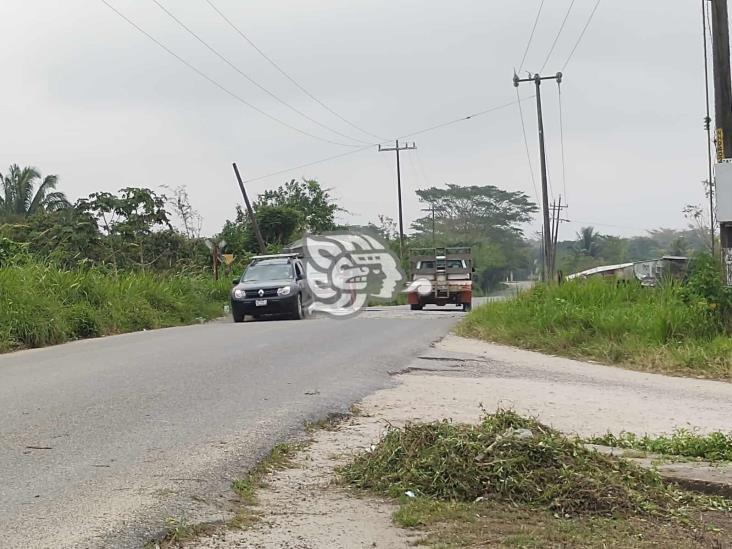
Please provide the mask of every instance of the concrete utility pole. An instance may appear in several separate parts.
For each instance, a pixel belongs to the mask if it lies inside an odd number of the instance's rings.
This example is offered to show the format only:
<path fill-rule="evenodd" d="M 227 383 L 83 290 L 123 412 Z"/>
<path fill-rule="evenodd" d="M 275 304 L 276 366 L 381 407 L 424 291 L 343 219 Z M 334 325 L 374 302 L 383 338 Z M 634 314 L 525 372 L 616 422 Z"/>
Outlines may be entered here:
<path fill-rule="evenodd" d="M 256 217 L 250 202 L 236 163 L 233 163 L 233 167 L 241 192 L 243 196 L 248 213 L 252 222 L 253 227 L 260 249 L 260 253 L 266 253 L 266 246 L 257 223 Z"/>
<path fill-rule="evenodd" d="M 715 188 L 714 184 L 713 167 L 711 117 L 709 85 L 709 68 L 707 39 L 709 22 L 707 20 L 707 12 L 706 8 L 709 0 L 701 0 L 702 10 L 703 34 L 704 71 L 705 85 L 705 96 L 706 108 L 704 121 L 707 138 L 707 147 L 708 177 L 707 184 L 710 212 L 710 226 L 711 252 L 714 257 L 715 254 L 716 224 L 714 202 Z"/>
<path fill-rule="evenodd" d="M 395 147 L 391 148 L 383 148 L 379 144 L 379 152 L 389 152 L 396 151 L 397 178 L 398 190 L 398 203 L 399 225 L 400 247 L 400 258 L 403 258 L 404 233 L 403 224 L 402 192 L 401 187 L 400 160 L 400 150 L 412 150 L 416 149 L 416 144 L 413 142 L 410 146 L 408 142 L 406 145 L 400 147 L 398 139 L 395 142 Z"/>
<path fill-rule="evenodd" d="M 549 208 L 547 170 L 546 161 L 544 131 L 541 96 L 541 82 L 544 80 L 556 80 L 558 84 L 561 84 L 563 76 L 560 71 L 556 75 L 547 77 L 541 77 L 538 73 L 526 79 L 520 79 L 515 73 L 513 78 L 514 86 L 518 88 L 521 82 L 534 82 L 536 87 L 537 110 L 539 138 L 542 185 L 543 232 L 543 243 L 544 283 L 554 279 L 553 270 L 551 266 L 552 248 L 552 235 Z"/>
<path fill-rule="evenodd" d="M 732 158 L 732 76 L 730 68 L 730 54 L 728 8 L 727 0 L 712 0 L 712 13 L 713 63 L 714 68 L 715 114 L 717 133 L 717 141 L 718 161 Z M 732 257 L 732 224 L 727 220 L 720 220 L 720 237 L 723 261 L 729 261 Z"/>

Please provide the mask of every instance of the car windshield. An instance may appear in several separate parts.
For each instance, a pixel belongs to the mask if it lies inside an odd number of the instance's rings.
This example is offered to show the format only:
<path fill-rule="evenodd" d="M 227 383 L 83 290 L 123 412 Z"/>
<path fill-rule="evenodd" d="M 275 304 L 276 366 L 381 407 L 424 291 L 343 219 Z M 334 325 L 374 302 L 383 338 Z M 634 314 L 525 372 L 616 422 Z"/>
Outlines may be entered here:
<path fill-rule="evenodd" d="M 243 282 L 252 282 L 289 279 L 293 277 L 293 271 L 292 266 L 288 263 L 257 263 L 247 268 L 242 279 Z"/>

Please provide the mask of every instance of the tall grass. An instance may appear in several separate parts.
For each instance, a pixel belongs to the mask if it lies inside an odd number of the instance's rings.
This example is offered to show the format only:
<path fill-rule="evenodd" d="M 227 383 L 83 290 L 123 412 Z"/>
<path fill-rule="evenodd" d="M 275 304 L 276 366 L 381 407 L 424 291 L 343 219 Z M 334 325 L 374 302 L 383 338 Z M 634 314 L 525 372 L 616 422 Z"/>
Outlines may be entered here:
<path fill-rule="evenodd" d="M 555 287 L 539 286 L 511 300 L 495 303 L 477 309 L 459 326 L 459 334 L 572 357 L 596 359 L 604 362 L 626 364 L 641 369 L 677 374 L 732 380 L 732 340 L 726 332 L 717 307 L 699 296 L 690 296 L 687 289 L 675 284 L 668 284 L 658 288 L 644 288 L 635 283 L 623 284 L 596 279 L 572 282 Z"/>
<path fill-rule="evenodd" d="M 225 282 L 215 283 L 207 277 L 196 274 L 161 275 L 145 273 L 126 273 L 114 275 L 98 270 L 62 270 L 55 266 L 32 262 L 0 268 L 0 351 L 45 346 L 77 339 L 193 323 L 201 318 L 208 319 L 220 315 L 228 294 L 228 287 Z"/>

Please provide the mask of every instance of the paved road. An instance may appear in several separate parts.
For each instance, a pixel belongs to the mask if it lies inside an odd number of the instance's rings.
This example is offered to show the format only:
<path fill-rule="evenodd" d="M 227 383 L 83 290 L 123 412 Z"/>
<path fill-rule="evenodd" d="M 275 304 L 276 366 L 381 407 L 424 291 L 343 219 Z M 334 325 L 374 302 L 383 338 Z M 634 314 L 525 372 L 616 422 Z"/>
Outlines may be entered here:
<path fill-rule="evenodd" d="M 0 356 L 0 546 L 4 548 L 137 547 L 160 531 L 167 516 L 195 521 L 218 518 L 227 505 L 228 485 L 278 440 L 301 431 L 304 421 L 347 410 L 354 401 L 391 382 L 389 373 L 402 369 L 411 359 L 445 334 L 463 314 L 453 310 L 413 312 L 398 308 L 372 311 L 349 321 L 322 320 L 257 322 L 240 325 L 225 322 L 125 335 Z"/>

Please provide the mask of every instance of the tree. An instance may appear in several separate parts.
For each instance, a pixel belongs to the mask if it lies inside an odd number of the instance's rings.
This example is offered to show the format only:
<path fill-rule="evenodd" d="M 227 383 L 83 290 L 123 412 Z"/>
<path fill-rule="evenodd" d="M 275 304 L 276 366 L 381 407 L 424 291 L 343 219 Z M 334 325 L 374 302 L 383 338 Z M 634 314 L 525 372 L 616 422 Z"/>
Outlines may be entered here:
<path fill-rule="evenodd" d="M 524 235 L 520 225 L 531 220 L 533 214 L 538 211 L 537 206 L 522 192 L 505 191 L 492 185 L 482 186 L 468 186 L 464 187 L 448 183 L 445 189 L 434 187 L 417 191 L 418 196 L 422 202 L 434 205 L 436 233 L 444 234 L 477 235 L 503 237 L 510 233 L 519 236 Z M 420 233 L 432 235 L 432 218 L 431 214 L 415 221 L 411 226 Z"/>
<path fill-rule="evenodd" d="M 599 257 L 601 236 L 593 227 L 583 227 L 577 235 L 576 251 L 579 254 L 591 257 Z"/>
<path fill-rule="evenodd" d="M 255 210 L 262 206 L 290 208 L 290 211 L 296 211 L 301 214 L 299 223 L 294 232 L 301 232 L 306 230 L 315 233 L 320 233 L 336 229 L 335 218 L 336 213 L 343 210 L 335 204 L 327 189 L 323 189 L 316 180 L 306 180 L 298 181 L 293 179 L 277 189 L 266 191 L 259 196 L 255 204 Z"/>
<path fill-rule="evenodd" d="M 146 249 L 146 242 L 155 230 L 161 228 L 172 229 L 166 209 L 167 198 L 147 188 L 128 187 L 120 190 L 118 195 L 106 192 L 91 193 L 88 198 L 79 200 L 76 206 L 79 211 L 90 214 L 96 219 L 109 247 L 109 258 L 116 268 L 120 266 L 120 262 L 131 263 L 143 268 L 148 264 L 154 263 L 165 250 Z"/>
<path fill-rule="evenodd" d="M 55 211 L 66 207 L 70 205 L 64 193 L 55 191 L 59 178 L 55 175 L 49 175 L 43 178 L 37 169 L 30 167 L 20 168 L 16 163 L 9 167 L 6 176 L 0 175 L 0 182 L 2 186 L 2 192 L 0 196 L 0 217 L 25 217 L 32 214 L 45 211 Z"/>
<path fill-rule="evenodd" d="M 512 271 L 523 271 L 527 276 L 531 269 L 531 248 L 523 239 L 522 224 L 531 220 L 532 216 L 539 209 L 524 193 L 505 191 L 492 185 L 463 187 L 449 183 L 444 189 L 435 187 L 416 191 L 420 200 L 435 207 L 435 239 L 438 246 L 471 246 L 477 270 L 476 279 L 484 290 L 488 290 Z M 431 212 L 411 224 L 416 233 L 411 237 L 409 245 L 415 247 L 432 247 L 433 218 Z"/>
<path fill-rule="evenodd" d="M 173 188 L 163 184 L 161 187 L 170 193 L 166 198 L 168 207 L 169 207 L 182 226 L 180 232 L 187 238 L 192 240 L 200 238 L 203 219 L 199 212 L 192 207 L 186 186 L 180 186 Z"/>

